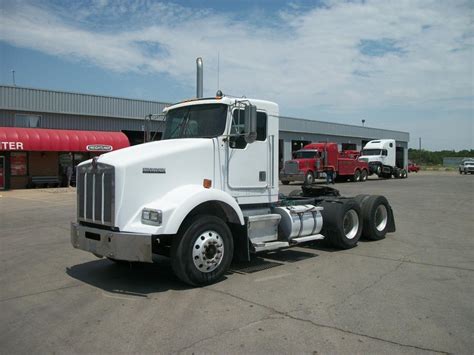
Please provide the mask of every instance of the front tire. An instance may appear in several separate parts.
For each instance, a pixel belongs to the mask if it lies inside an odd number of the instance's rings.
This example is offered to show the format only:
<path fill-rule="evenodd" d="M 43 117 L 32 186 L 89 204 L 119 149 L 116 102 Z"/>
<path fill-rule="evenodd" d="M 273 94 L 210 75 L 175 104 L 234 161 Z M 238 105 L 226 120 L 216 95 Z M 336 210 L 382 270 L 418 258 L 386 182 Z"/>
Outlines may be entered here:
<path fill-rule="evenodd" d="M 310 185 L 314 183 L 314 176 L 312 172 L 310 171 L 308 171 L 305 176 L 304 183 L 306 185 Z"/>
<path fill-rule="evenodd" d="M 375 169 L 375 174 L 380 177 L 382 174 L 382 169 L 380 165 L 377 165 Z"/>
<path fill-rule="evenodd" d="M 207 215 L 198 215 L 193 217 L 188 221 L 184 223 L 178 234 L 173 242 L 171 253 L 171 262 L 173 270 L 178 278 L 182 281 L 193 286 L 200 286 L 212 284 L 221 279 L 230 266 L 233 256 L 233 239 L 229 227 L 218 217 Z"/>

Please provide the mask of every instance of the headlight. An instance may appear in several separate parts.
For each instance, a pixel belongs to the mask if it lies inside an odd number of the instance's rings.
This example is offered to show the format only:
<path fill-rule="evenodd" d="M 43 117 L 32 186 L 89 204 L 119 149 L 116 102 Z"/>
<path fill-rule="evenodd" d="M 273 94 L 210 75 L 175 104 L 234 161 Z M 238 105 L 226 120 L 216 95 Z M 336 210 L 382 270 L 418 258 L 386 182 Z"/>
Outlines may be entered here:
<path fill-rule="evenodd" d="M 144 208 L 142 211 L 142 215 L 141 219 L 143 224 L 156 225 L 161 225 L 162 223 L 162 211 L 153 209 Z"/>

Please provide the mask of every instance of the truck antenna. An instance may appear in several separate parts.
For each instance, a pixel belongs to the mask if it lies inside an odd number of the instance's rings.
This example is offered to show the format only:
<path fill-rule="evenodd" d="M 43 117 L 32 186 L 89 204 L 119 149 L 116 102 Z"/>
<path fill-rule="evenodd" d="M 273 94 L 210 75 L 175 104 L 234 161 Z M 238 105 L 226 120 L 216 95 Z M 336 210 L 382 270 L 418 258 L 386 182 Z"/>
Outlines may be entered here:
<path fill-rule="evenodd" d="M 220 70 L 220 54 L 218 50 L 217 57 L 217 90 L 219 90 L 220 86 L 219 78 Z"/>

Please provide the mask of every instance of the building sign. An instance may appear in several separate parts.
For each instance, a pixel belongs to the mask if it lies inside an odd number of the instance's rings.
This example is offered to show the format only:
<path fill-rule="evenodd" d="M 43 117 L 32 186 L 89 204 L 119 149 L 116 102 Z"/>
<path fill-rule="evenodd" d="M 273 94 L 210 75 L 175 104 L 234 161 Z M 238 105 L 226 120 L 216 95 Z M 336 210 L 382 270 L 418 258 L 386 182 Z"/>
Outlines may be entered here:
<path fill-rule="evenodd" d="M 10 150 L 8 151 L 17 150 L 24 150 L 22 142 L 0 142 L 0 150 Z"/>
<path fill-rule="evenodd" d="M 99 144 L 96 144 L 92 145 L 87 145 L 86 150 L 92 152 L 103 152 L 112 151 L 113 149 L 114 148 L 110 145 Z"/>
<path fill-rule="evenodd" d="M 10 162 L 10 167 L 11 175 L 14 176 L 23 176 L 27 175 L 27 157 L 26 153 L 22 152 L 13 152 L 11 153 Z"/>

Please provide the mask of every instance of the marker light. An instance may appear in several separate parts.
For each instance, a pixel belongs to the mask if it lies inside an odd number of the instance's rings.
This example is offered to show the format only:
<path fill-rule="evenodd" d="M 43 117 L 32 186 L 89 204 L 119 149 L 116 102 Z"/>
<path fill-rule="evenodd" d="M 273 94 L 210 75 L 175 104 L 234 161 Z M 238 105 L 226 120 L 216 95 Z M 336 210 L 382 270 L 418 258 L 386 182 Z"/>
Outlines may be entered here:
<path fill-rule="evenodd" d="M 203 187 L 208 189 L 211 188 L 212 184 L 212 180 L 206 179 L 204 179 L 203 182 Z"/>

